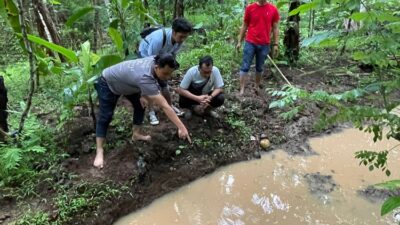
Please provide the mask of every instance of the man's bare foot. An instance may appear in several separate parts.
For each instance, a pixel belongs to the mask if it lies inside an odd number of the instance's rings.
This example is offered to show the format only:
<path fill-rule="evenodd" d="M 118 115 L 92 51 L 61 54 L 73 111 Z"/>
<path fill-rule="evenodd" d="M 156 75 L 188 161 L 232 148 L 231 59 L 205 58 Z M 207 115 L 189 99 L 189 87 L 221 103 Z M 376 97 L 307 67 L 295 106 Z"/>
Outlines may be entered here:
<path fill-rule="evenodd" d="M 141 141 L 151 141 L 151 136 L 149 135 L 143 135 L 139 133 L 134 133 L 132 136 L 132 141 L 140 140 Z"/>
<path fill-rule="evenodd" d="M 102 152 L 102 151 L 101 149 L 101 153 L 96 153 L 96 156 L 94 161 L 93 166 L 99 169 L 102 169 L 104 164 L 104 156 Z"/>

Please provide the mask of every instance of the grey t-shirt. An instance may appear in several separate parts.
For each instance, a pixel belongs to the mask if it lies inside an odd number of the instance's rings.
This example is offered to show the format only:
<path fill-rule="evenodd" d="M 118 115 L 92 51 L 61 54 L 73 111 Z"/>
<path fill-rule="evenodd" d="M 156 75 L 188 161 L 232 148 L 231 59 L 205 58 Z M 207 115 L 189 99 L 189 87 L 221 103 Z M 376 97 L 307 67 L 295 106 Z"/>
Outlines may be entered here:
<path fill-rule="evenodd" d="M 180 86 L 180 88 L 184 89 L 188 89 L 191 83 L 199 84 L 207 81 L 207 78 L 205 78 L 200 74 L 199 67 L 197 66 L 193 66 L 187 71 L 182 80 Z M 203 92 L 207 93 L 215 89 L 219 88 L 223 88 L 224 84 L 222 77 L 218 68 L 217 67 L 213 66 L 212 70 L 212 74 L 210 76 L 210 82 L 208 82 L 212 85 L 207 85 L 205 86 L 206 90 L 203 89 Z"/>
<path fill-rule="evenodd" d="M 160 92 L 160 88 L 156 78 L 155 78 L 153 73 L 154 61 L 154 56 L 134 60 L 130 60 L 122 62 L 107 68 L 103 70 L 102 74 L 106 81 L 110 89 L 114 94 L 119 95 L 130 95 L 134 94 L 139 93 L 144 96 L 158 95 Z"/>
<path fill-rule="evenodd" d="M 176 55 L 181 46 L 182 45 L 177 43 L 173 44 L 172 43 L 172 29 L 170 28 L 165 28 L 166 36 L 166 41 L 164 47 L 163 46 L 163 30 L 159 29 L 151 33 L 143 39 L 141 41 L 139 47 L 139 51 L 141 56 L 144 57 L 161 54 L 164 53 L 170 53 Z"/>

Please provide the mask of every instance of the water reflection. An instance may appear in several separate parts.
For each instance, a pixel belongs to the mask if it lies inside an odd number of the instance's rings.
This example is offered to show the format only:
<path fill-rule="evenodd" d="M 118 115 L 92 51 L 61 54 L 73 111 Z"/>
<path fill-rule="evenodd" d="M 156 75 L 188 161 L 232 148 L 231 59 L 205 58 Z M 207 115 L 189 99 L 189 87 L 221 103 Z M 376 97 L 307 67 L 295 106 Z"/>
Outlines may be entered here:
<path fill-rule="evenodd" d="M 385 141 L 376 145 L 370 140 L 368 135 L 353 129 L 349 129 L 341 133 L 332 135 L 326 138 L 319 138 L 310 140 L 310 145 L 319 154 L 307 157 L 289 156 L 283 151 L 278 150 L 266 155 L 260 160 L 236 164 L 219 170 L 212 175 L 194 182 L 187 186 L 156 201 L 148 207 L 120 220 L 115 224 L 122 225 L 167 225 L 171 224 L 194 225 L 227 225 L 304 224 L 310 225 L 335 224 L 352 224 L 356 225 L 373 224 L 396 224 L 392 215 L 385 217 L 380 217 L 380 204 L 373 204 L 358 196 L 356 191 L 370 184 L 382 182 L 387 179 L 384 174 L 379 171 L 369 172 L 367 167 L 358 166 L 358 162 L 354 157 L 354 152 L 363 149 L 388 149 L 397 143 Z M 306 177 L 317 172 L 332 179 L 336 186 L 332 189 L 328 186 L 328 192 L 319 193 L 310 191 L 310 181 Z M 395 168 L 399 159 L 398 151 L 394 150 L 389 161 L 393 180 L 400 175 L 399 170 Z M 313 185 L 326 186 L 330 183 L 318 183 Z M 321 182 L 317 180 L 312 182 Z"/>

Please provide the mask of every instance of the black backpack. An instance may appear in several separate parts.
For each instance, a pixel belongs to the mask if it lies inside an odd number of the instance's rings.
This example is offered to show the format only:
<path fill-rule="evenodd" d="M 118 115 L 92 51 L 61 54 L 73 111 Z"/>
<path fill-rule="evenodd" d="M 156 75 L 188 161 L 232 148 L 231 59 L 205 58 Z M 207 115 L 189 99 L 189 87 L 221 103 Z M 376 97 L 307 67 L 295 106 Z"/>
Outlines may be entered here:
<path fill-rule="evenodd" d="M 166 32 L 164 27 L 160 26 L 155 26 L 157 27 L 148 27 L 142 30 L 140 33 L 141 39 L 142 37 L 147 44 L 149 42 L 145 39 L 148 35 L 157 30 L 162 29 L 163 33 L 163 43 L 162 47 L 163 49 L 166 43 Z"/>

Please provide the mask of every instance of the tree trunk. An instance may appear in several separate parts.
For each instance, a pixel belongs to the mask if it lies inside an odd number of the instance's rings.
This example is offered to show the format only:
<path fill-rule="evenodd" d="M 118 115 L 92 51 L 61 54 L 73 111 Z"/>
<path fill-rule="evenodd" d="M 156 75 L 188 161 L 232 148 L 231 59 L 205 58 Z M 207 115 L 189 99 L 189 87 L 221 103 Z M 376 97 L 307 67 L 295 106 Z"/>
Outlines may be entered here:
<path fill-rule="evenodd" d="M 7 107 L 8 100 L 7 95 L 7 90 L 5 86 L 3 77 L 1 75 L 0 78 L 0 141 L 4 142 L 6 138 L 8 130 L 8 126 L 7 119 L 8 116 Z"/>
<path fill-rule="evenodd" d="M 175 18 L 184 17 L 184 0 L 175 0 L 174 5 L 174 12 L 173 16 L 175 20 Z"/>
<path fill-rule="evenodd" d="M 110 5 L 111 5 L 109 0 L 104 0 L 104 3 L 106 7 L 109 20 L 110 24 L 112 21 L 112 15 L 110 9 Z"/>
<path fill-rule="evenodd" d="M 34 10 L 30 10 L 33 8 L 33 5 L 30 0 L 29 2 L 25 3 L 24 7 L 26 7 L 27 11 L 27 19 L 28 27 L 33 29 L 35 20 L 34 15 L 32 15 L 34 12 Z"/>
<path fill-rule="evenodd" d="M 165 9 L 165 0 L 160 0 L 159 8 L 159 12 L 161 17 L 163 26 L 166 26 L 166 22 Z"/>
<path fill-rule="evenodd" d="M 99 11 L 96 7 L 98 5 L 98 1 L 96 0 L 92 0 L 92 4 L 94 8 L 95 6 L 95 11 L 93 25 L 94 32 L 93 33 L 93 45 L 92 45 L 94 53 L 95 52 L 97 52 L 98 46 L 98 37 L 100 36 L 101 28 L 100 20 Z"/>
<path fill-rule="evenodd" d="M 43 0 L 32 0 L 32 2 L 36 10 L 35 11 L 37 10 L 37 14 L 39 18 L 40 19 L 46 33 L 48 32 L 47 37 L 46 39 L 50 42 L 54 43 L 58 45 L 61 45 L 61 40 L 59 35 L 55 24 L 46 5 L 41 1 Z M 59 55 L 60 59 L 64 62 L 66 61 L 64 57 L 60 54 Z"/>
<path fill-rule="evenodd" d="M 315 26 L 315 10 L 312 10 L 312 15 L 311 26 L 310 33 L 310 37 L 314 35 L 313 34 Z"/>
<path fill-rule="evenodd" d="M 40 37 L 50 42 L 53 42 L 48 28 L 44 20 L 42 15 L 39 10 L 37 4 L 33 4 L 35 17 L 36 26 Z M 53 57 L 55 56 L 51 50 L 50 49 L 46 49 L 48 55 Z"/>
<path fill-rule="evenodd" d="M 287 22 L 287 29 L 285 32 L 284 41 L 285 49 L 286 47 L 285 54 L 291 63 L 298 60 L 299 56 L 299 45 L 300 41 L 299 26 L 300 17 L 299 14 L 295 14 L 297 15 L 290 16 L 288 17 Z M 300 1 L 298 0 L 292 0 L 289 7 L 289 12 L 299 7 L 300 5 Z"/>
<path fill-rule="evenodd" d="M 222 29 L 223 29 L 223 24 L 224 26 L 223 22 L 223 18 L 221 17 L 220 17 L 219 24 L 219 28 Z M 223 8 L 224 0 L 218 0 L 218 4 L 222 5 L 221 6 L 221 10 Z"/>
<path fill-rule="evenodd" d="M 56 28 L 59 27 L 59 19 L 58 14 L 54 9 L 53 5 L 49 4 L 47 8 L 48 8 L 49 14 L 51 17 Z"/>
<path fill-rule="evenodd" d="M 28 98 L 26 104 L 26 106 L 21 116 L 18 132 L 19 134 L 22 132 L 24 125 L 25 120 L 28 115 L 32 103 L 32 99 L 34 92 L 34 85 L 36 73 L 36 64 L 35 60 L 30 43 L 27 36 L 27 32 L 25 24 L 25 18 L 24 13 L 23 0 L 18 0 L 19 18 L 19 20 L 21 28 L 22 36 L 28 56 L 29 60 L 30 70 L 29 91 Z"/>
<path fill-rule="evenodd" d="M 149 9 L 149 4 L 147 0 L 142 0 L 143 5 L 148 11 Z"/>

